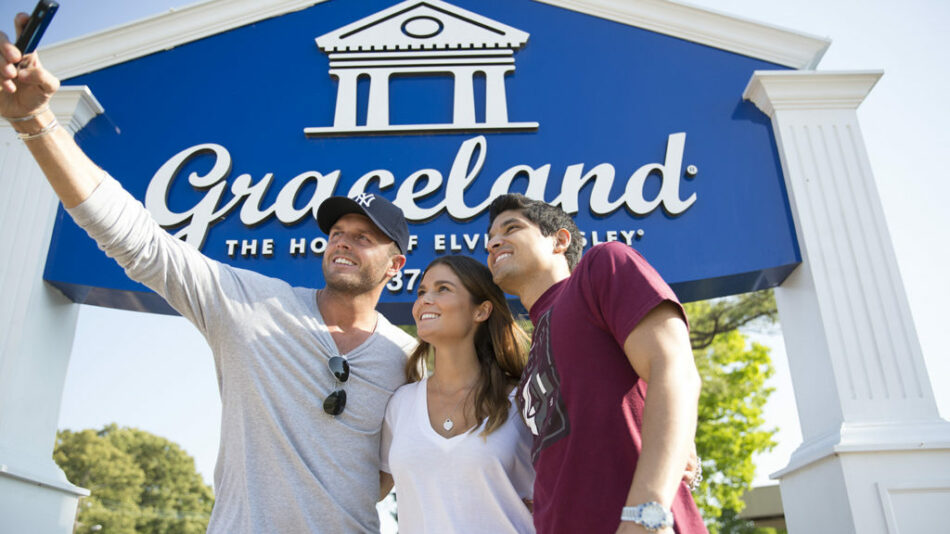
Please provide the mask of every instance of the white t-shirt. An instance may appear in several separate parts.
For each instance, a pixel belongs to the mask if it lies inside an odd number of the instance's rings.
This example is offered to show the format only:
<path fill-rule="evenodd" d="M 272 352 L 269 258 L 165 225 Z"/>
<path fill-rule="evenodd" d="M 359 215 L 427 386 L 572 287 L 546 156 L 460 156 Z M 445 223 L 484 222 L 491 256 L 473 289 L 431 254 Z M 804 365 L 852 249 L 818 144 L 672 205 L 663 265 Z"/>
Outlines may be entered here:
<path fill-rule="evenodd" d="M 531 461 L 531 435 L 521 418 L 512 399 L 508 420 L 502 426 L 484 438 L 480 435 L 482 424 L 477 430 L 446 438 L 437 433 L 430 424 L 427 406 L 427 379 L 398 388 L 386 409 L 381 442 L 381 469 L 393 475 L 397 497 L 399 532 L 403 534 L 430 533 L 434 534 L 535 533 L 532 517 L 522 500 L 533 496 L 534 472 Z"/>

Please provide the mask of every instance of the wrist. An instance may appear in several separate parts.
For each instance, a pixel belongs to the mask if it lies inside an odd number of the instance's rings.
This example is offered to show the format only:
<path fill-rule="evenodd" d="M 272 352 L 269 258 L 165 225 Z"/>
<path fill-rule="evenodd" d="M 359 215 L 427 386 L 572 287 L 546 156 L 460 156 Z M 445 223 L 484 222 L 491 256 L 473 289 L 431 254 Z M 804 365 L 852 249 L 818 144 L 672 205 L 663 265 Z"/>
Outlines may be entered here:
<path fill-rule="evenodd" d="M 15 127 L 18 125 L 27 125 L 42 119 L 46 115 L 52 113 L 48 105 L 45 105 L 24 115 L 14 116 L 1 115 L 3 116 L 1 117 Z"/>
<path fill-rule="evenodd" d="M 43 108 L 35 113 L 27 116 L 12 118 L 6 118 L 13 128 L 19 135 L 20 139 L 28 140 L 45 135 L 55 129 L 58 125 L 55 114 L 48 108 Z"/>
<path fill-rule="evenodd" d="M 641 526 L 649 532 L 658 532 L 673 525 L 673 516 L 670 509 L 656 501 L 652 501 L 633 506 L 624 506 L 621 515 L 621 522 L 625 521 L 635 523 Z"/>

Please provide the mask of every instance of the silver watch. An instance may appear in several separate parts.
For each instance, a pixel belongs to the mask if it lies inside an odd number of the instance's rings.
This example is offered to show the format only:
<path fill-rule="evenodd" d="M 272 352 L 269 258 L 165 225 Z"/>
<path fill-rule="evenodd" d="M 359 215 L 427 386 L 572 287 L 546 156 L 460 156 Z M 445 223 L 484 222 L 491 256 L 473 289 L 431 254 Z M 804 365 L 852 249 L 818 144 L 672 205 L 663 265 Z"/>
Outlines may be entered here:
<path fill-rule="evenodd" d="M 647 531 L 655 532 L 673 525 L 673 516 L 670 509 L 663 506 L 654 500 L 646 503 L 634 506 L 627 506 L 623 507 L 621 515 L 621 521 L 630 521 L 638 524 L 644 527 Z"/>

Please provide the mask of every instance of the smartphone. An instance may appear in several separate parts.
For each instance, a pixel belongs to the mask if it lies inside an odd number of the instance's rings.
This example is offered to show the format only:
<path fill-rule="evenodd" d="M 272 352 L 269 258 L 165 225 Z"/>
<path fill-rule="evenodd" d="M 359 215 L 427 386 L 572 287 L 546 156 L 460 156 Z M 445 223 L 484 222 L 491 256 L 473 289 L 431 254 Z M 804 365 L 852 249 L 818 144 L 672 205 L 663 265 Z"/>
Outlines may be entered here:
<path fill-rule="evenodd" d="M 52 19 L 59 6 L 57 2 L 50 0 L 39 0 L 22 33 L 16 42 L 16 46 L 22 54 L 26 55 L 34 51 L 39 43 L 41 38 Z"/>

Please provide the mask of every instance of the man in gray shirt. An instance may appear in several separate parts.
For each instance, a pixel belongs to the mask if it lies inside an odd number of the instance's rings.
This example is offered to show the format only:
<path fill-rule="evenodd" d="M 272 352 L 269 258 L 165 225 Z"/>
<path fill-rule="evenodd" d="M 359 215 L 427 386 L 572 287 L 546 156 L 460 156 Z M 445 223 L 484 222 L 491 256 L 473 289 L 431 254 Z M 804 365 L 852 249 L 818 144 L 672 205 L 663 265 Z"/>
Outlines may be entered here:
<path fill-rule="evenodd" d="M 409 230 L 401 211 L 383 198 L 365 194 L 355 199 L 334 196 L 320 206 L 317 223 L 329 237 L 322 265 L 327 286 L 321 290 L 293 287 L 283 281 L 216 262 L 161 229 L 144 208 L 86 156 L 57 121 L 47 105 L 60 84 L 31 54 L 21 61 L 20 53 L 0 32 L 0 116 L 10 121 L 37 161 L 68 212 L 131 277 L 157 292 L 203 333 L 213 351 L 222 406 L 221 442 L 214 476 L 216 500 L 208 530 L 217 533 L 379 532 L 375 503 L 379 496 L 379 437 L 385 407 L 394 390 L 404 383 L 403 366 L 415 341 L 376 312 L 375 308 L 386 282 L 404 266 Z M 20 14 L 15 21 L 20 32 L 27 16 Z"/>

